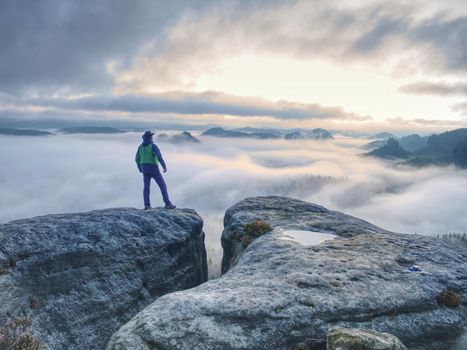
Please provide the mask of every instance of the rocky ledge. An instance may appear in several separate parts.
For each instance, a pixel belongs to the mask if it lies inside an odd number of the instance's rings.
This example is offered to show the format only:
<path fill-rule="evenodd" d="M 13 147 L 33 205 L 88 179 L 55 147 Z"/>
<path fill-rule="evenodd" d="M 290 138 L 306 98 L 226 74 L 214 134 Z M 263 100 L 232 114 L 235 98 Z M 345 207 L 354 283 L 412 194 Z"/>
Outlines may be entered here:
<path fill-rule="evenodd" d="M 224 219 L 224 229 L 222 234 L 221 241 L 224 252 L 222 264 L 222 273 L 226 272 L 235 265 L 245 249 L 246 244 L 244 238 L 246 234 L 244 230 L 245 225 L 256 220 L 261 220 L 274 227 L 285 229 L 315 231 L 337 235 L 343 237 L 350 237 L 363 233 L 387 233 L 389 232 L 360 219 L 335 211 L 328 210 L 322 206 L 290 198 L 271 196 L 269 197 L 254 197 L 243 200 L 227 210 Z"/>
<path fill-rule="evenodd" d="M 391 233 L 349 216 L 329 211 L 322 207 L 286 198 L 273 197 L 248 199 L 231 208 L 226 215 L 227 226 L 234 222 L 239 233 L 252 219 L 271 221 L 274 230 L 257 238 L 247 246 L 237 264 L 219 279 L 210 281 L 192 289 L 165 295 L 138 314 L 111 338 L 106 350 L 193 349 L 325 349 L 329 329 L 336 327 L 371 329 L 396 335 L 409 349 L 453 349 L 466 324 L 467 276 L 467 252 L 465 248 L 436 238 L 414 235 Z M 282 224 L 286 228 L 295 227 L 336 234 L 342 236 L 312 247 L 288 238 L 281 228 Z"/>
<path fill-rule="evenodd" d="M 0 325 L 15 319 L 29 319 L 32 323 L 33 334 L 44 344 L 44 349 L 103 349 L 113 333 L 139 311 L 163 294 L 196 286 L 207 279 L 206 253 L 204 246 L 203 220 L 192 210 L 173 210 L 157 209 L 146 211 L 127 208 L 91 211 L 87 213 L 52 215 L 16 221 L 0 225 Z"/>

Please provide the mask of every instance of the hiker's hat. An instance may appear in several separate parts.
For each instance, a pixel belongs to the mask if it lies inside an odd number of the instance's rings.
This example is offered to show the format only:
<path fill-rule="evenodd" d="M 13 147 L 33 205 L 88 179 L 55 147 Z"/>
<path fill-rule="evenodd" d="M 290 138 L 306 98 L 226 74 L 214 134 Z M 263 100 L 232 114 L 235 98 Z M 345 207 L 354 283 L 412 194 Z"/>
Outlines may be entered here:
<path fill-rule="evenodd" d="M 148 130 L 149 131 L 145 131 L 142 137 L 144 139 L 152 137 L 155 133 Z"/>

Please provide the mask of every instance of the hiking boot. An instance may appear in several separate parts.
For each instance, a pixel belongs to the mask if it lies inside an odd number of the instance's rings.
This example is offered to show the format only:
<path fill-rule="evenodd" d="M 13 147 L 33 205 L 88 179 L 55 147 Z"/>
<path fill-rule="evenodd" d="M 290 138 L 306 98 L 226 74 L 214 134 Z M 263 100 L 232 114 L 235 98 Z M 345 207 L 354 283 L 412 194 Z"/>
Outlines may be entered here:
<path fill-rule="evenodd" d="M 143 209 L 145 210 L 149 210 L 153 208 L 151 206 L 147 206 Z"/>
<path fill-rule="evenodd" d="M 167 209 L 174 209 L 177 207 L 171 203 L 170 204 L 166 204 L 165 207 Z"/>

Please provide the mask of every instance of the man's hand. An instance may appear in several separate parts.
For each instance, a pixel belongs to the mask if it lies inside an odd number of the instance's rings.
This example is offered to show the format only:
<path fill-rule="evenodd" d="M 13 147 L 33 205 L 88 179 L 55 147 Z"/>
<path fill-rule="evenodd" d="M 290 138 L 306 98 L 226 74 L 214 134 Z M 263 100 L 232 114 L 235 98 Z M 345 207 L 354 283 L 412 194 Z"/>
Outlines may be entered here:
<path fill-rule="evenodd" d="M 164 168 L 163 171 L 165 174 L 167 172 L 167 168 Z"/>

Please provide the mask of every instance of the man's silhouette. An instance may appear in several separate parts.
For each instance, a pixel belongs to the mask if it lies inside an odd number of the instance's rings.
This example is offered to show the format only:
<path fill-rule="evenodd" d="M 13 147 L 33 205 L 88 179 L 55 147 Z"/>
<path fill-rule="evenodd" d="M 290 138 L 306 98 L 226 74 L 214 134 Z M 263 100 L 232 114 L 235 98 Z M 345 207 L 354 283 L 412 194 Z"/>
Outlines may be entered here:
<path fill-rule="evenodd" d="M 169 198 L 166 184 L 159 169 L 159 163 L 161 164 L 164 173 L 168 170 L 159 148 L 153 142 L 153 137 L 154 133 L 150 131 L 146 131 L 142 136 L 143 140 L 136 153 L 135 159 L 139 171 L 143 174 L 144 186 L 143 192 L 144 202 L 144 209 L 151 209 L 150 198 L 150 184 L 152 179 L 154 179 L 158 185 L 160 189 L 166 209 L 173 209 L 177 207 L 172 204 Z"/>

